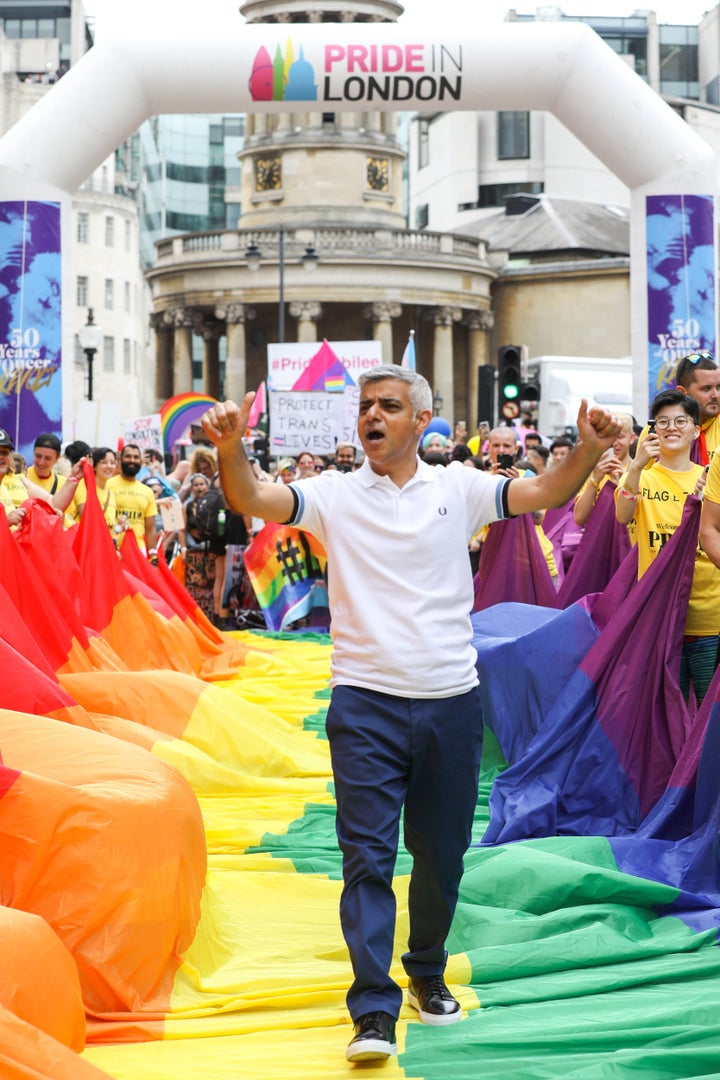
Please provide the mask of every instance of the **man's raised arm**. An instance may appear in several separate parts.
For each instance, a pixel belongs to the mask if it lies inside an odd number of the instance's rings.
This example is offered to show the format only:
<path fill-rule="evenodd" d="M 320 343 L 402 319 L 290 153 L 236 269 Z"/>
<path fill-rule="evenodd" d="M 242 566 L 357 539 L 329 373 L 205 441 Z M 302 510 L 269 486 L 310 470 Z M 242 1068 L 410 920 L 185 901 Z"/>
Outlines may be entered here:
<path fill-rule="evenodd" d="M 230 400 L 215 405 L 203 415 L 201 423 L 206 435 L 217 448 L 222 491 L 229 506 L 235 512 L 281 523 L 287 521 L 293 512 L 294 504 L 293 495 L 286 485 L 258 481 L 247 459 L 242 442 L 255 394 L 250 391 L 239 406 Z"/>
<path fill-rule="evenodd" d="M 509 486 L 507 502 L 510 513 L 515 516 L 523 513 L 562 505 L 575 495 L 605 450 L 612 445 L 621 428 L 620 422 L 606 410 L 599 408 L 588 410 L 587 403 L 583 398 L 577 418 L 579 437 L 578 442 L 569 455 L 539 476 L 512 480 Z"/>

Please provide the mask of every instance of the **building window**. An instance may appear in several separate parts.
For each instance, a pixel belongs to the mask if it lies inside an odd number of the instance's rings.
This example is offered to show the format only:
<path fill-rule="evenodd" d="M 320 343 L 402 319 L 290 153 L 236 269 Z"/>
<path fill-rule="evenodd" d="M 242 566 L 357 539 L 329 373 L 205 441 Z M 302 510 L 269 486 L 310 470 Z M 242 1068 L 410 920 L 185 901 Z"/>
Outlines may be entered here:
<path fill-rule="evenodd" d="M 426 167 L 429 163 L 429 137 L 430 121 L 426 119 L 420 119 L 418 122 L 418 170 Z"/>
<path fill-rule="evenodd" d="M 113 337 L 105 336 L 103 339 L 103 371 L 111 373 L 114 372 L 115 364 L 115 343 Z"/>
<path fill-rule="evenodd" d="M 126 281 L 124 284 L 124 311 L 129 314 L 131 310 L 131 292 L 130 283 Z"/>
<path fill-rule="evenodd" d="M 540 195 L 544 190 L 544 184 L 540 182 L 514 183 L 487 185 L 481 185 L 478 190 L 478 198 L 476 202 L 459 204 L 458 211 L 463 211 L 504 206 L 507 198 L 517 194 Z"/>
<path fill-rule="evenodd" d="M 521 111 L 502 111 L 497 113 L 497 160 L 526 159 L 530 158 L 530 113 Z"/>
<path fill-rule="evenodd" d="M 77 242 L 83 244 L 89 244 L 89 214 L 86 212 L 79 212 L 77 219 Z"/>
<path fill-rule="evenodd" d="M 85 307 L 89 304 L 88 295 L 88 276 L 78 276 L 76 282 L 76 305 L 79 307 Z"/>
<path fill-rule="evenodd" d="M 123 368 L 124 374 L 131 374 L 131 341 L 127 338 L 123 340 Z"/>
<path fill-rule="evenodd" d="M 109 180 L 108 167 L 103 165 L 101 172 L 101 188 L 102 192 L 109 192 Z"/>
<path fill-rule="evenodd" d="M 130 221 L 126 220 L 124 224 L 125 244 L 125 250 L 129 252 L 131 248 L 132 233 Z"/>
<path fill-rule="evenodd" d="M 112 310 L 114 306 L 114 283 L 112 279 L 105 279 L 104 290 L 104 305 L 106 310 Z"/>
<path fill-rule="evenodd" d="M 105 246 L 110 247 L 114 246 L 114 216 L 105 216 Z"/>
<path fill-rule="evenodd" d="M 415 210 L 415 229 L 423 229 L 427 227 L 429 220 L 429 204 L 426 203 L 418 206 Z"/>
<path fill-rule="evenodd" d="M 685 26 L 659 26 L 660 93 L 697 100 L 699 96 L 699 83 L 698 40 L 697 27 Z"/>

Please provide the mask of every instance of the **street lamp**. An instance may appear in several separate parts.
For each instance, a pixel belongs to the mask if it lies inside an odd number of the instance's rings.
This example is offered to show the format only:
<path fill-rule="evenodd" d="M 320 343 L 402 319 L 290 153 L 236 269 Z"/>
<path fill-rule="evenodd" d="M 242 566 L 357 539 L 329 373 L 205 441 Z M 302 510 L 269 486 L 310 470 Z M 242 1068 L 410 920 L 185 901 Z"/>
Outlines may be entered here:
<path fill-rule="evenodd" d="M 88 316 L 86 324 L 79 330 L 79 342 L 87 358 L 88 365 L 87 396 L 88 401 L 93 401 L 93 362 L 95 354 L 101 347 L 103 342 L 103 332 L 101 327 L 94 323 L 93 308 L 88 308 Z"/>
<path fill-rule="evenodd" d="M 278 231 L 279 286 L 278 337 L 280 343 L 285 341 L 285 309 L 284 286 L 285 264 L 285 230 L 281 226 Z M 263 253 L 256 243 L 252 240 L 245 253 L 246 264 L 251 271 L 256 272 L 260 267 L 263 257 Z M 312 245 L 307 245 L 301 257 L 301 261 L 306 271 L 311 272 L 315 269 L 319 261 L 319 256 Z"/>
<path fill-rule="evenodd" d="M 433 412 L 435 416 L 439 416 L 442 410 L 444 404 L 444 400 L 437 389 L 436 389 L 434 393 L 432 402 L 433 406 Z"/>

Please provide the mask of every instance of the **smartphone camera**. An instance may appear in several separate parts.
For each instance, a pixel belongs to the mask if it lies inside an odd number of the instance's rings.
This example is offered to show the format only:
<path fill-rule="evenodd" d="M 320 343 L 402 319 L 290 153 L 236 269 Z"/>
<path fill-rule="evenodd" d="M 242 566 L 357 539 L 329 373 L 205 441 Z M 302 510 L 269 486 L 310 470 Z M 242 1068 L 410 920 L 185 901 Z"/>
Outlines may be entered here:
<path fill-rule="evenodd" d="M 510 454 L 498 454 L 497 461 L 498 467 L 502 469 L 511 469 L 514 465 L 514 457 Z"/>
<path fill-rule="evenodd" d="M 653 418 L 648 421 L 648 434 L 651 435 L 655 433 L 656 427 L 656 422 Z"/>

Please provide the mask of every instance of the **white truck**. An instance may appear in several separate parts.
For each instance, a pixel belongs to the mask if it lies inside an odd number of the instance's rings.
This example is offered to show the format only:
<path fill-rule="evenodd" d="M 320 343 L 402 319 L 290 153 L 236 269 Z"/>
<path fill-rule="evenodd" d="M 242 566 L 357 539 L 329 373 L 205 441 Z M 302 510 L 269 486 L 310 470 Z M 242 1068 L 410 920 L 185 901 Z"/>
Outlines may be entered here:
<path fill-rule="evenodd" d="M 582 397 L 591 405 L 600 405 L 613 411 L 633 414 L 632 358 L 609 358 L 545 355 L 527 359 L 527 381 L 536 381 L 540 388 L 540 399 L 538 405 L 537 429 L 545 436 L 553 437 L 567 433 L 576 434 L 575 422 Z M 645 417 L 635 418 L 644 423 Z"/>

